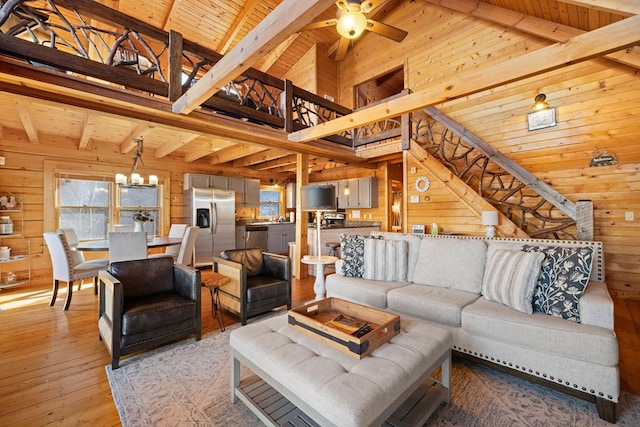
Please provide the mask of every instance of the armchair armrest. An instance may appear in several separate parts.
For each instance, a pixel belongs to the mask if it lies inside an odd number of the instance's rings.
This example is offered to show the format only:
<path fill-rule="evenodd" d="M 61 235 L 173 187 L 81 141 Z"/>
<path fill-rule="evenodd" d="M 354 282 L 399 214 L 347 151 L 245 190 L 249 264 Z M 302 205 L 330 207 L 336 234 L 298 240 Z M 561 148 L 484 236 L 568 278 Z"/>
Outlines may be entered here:
<path fill-rule="evenodd" d="M 123 300 L 123 290 L 122 283 L 106 270 L 100 270 L 98 276 L 100 293 L 99 298 L 99 317 L 98 324 L 99 332 L 111 352 L 119 351 L 116 341 L 121 336 L 122 324 Z"/>
<path fill-rule="evenodd" d="M 590 281 L 587 286 L 580 300 L 579 305 L 581 323 L 591 325 L 603 327 L 612 330 L 614 329 L 614 305 L 607 288 L 606 283 L 600 282 Z"/>
<path fill-rule="evenodd" d="M 242 264 L 214 256 L 213 259 L 213 271 L 230 278 L 231 282 L 219 288 L 221 291 L 239 301 L 241 293 L 246 292 L 246 269 Z"/>
<path fill-rule="evenodd" d="M 197 269 L 180 264 L 174 264 L 173 269 L 176 293 L 186 298 L 196 301 L 200 301 L 201 297 L 201 272 Z"/>
<path fill-rule="evenodd" d="M 286 256 L 279 255 L 270 253 L 263 253 L 264 271 L 264 275 L 271 277 L 275 277 L 284 280 L 290 281 L 291 277 L 291 260 Z"/>

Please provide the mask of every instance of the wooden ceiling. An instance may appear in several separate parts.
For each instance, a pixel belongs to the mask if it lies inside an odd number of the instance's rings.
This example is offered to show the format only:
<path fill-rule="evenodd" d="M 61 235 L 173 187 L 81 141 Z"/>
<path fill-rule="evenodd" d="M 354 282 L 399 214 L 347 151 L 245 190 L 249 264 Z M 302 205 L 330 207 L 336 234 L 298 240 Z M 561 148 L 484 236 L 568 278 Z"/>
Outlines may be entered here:
<path fill-rule="evenodd" d="M 284 149 L 268 149 L 219 136 L 123 117 L 4 92 L 0 92 L 0 124 L 4 132 L 15 130 L 24 132 L 32 144 L 51 140 L 74 145 L 82 151 L 94 144 L 108 144 L 121 153 L 131 152 L 133 138 L 144 137 L 145 147 L 156 158 L 171 155 L 185 158 L 186 162 L 201 162 L 255 173 L 291 173 L 295 171 L 295 157 L 293 151 Z M 186 39 L 195 41 L 223 54 L 228 54 L 248 33 L 268 16 L 282 1 L 278 0 L 212 0 L 205 2 L 197 0 L 95 0 L 100 3 L 167 31 L 176 29 Z M 519 0 L 386 0 L 369 17 L 381 21 L 401 3 L 435 3 L 477 16 L 482 16 L 483 7 L 493 6 L 585 31 L 591 31 L 623 19 L 639 8 L 632 0 L 569 0 L 565 1 L 545 0 L 533 1 Z M 339 36 L 332 27 L 293 34 L 276 48 L 265 55 L 251 66 L 281 79 L 316 44 L 321 44 L 330 50 L 336 46 Z M 311 156 L 311 163 L 318 168 L 326 167 L 328 158 L 320 156 Z M 310 22 L 334 17 L 336 9 L 333 5 Z M 366 34 L 361 37 L 380 37 Z M 618 14 L 611 11 L 622 10 Z"/>

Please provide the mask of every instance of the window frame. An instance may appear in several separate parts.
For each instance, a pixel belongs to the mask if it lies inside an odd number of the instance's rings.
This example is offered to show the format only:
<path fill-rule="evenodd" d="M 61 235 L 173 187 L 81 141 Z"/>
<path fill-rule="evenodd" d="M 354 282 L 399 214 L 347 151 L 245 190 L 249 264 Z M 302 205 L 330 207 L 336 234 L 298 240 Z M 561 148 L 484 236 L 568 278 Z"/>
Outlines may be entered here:
<path fill-rule="evenodd" d="M 262 198 L 262 192 L 265 191 L 278 192 L 278 202 L 264 202 L 273 205 L 277 204 L 278 208 L 278 213 L 276 217 L 284 216 L 285 209 L 284 208 L 284 189 L 278 186 L 260 186 L 260 200 L 258 210 L 258 218 L 263 219 L 273 219 L 274 215 L 261 216 L 263 203 Z"/>

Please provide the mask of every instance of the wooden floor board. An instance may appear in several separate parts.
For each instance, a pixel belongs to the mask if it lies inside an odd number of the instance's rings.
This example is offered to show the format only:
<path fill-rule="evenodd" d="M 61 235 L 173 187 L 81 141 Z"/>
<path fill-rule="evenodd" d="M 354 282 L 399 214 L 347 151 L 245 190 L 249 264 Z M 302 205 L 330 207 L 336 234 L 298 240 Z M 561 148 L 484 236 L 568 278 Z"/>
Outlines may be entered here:
<path fill-rule="evenodd" d="M 97 337 L 97 305 L 98 297 L 94 295 L 92 286 L 87 282 L 79 292 L 75 290 L 69 311 L 62 310 L 67 286 L 61 287 L 55 307 L 49 307 L 51 287 L 15 287 L 0 291 L 0 385 L 0 426 L 89 425 L 120 426 L 118 414 L 112 399 L 104 367 L 110 363 L 110 357 L 103 343 Z M 640 301 L 615 299 L 615 326 L 620 344 L 620 367 L 622 388 L 640 395 Z M 313 277 L 300 281 L 294 280 L 292 295 L 295 305 L 314 299 Z M 203 288 L 202 309 L 202 322 L 203 334 L 219 330 L 218 322 L 211 317 L 211 303 L 207 291 Z M 225 325 L 229 326 L 238 322 L 238 318 L 223 311 Z"/>

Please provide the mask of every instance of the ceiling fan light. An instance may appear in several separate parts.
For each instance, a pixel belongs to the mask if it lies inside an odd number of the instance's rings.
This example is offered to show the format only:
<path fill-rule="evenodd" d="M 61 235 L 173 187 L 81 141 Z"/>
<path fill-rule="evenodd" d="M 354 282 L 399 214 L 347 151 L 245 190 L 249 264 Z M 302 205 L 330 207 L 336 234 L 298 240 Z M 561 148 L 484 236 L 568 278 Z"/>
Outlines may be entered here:
<path fill-rule="evenodd" d="M 338 19 L 336 27 L 339 34 L 344 37 L 350 39 L 354 39 L 360 36 L 367 26 L 367 18 L 359 11 L 343 11 Z"/>

